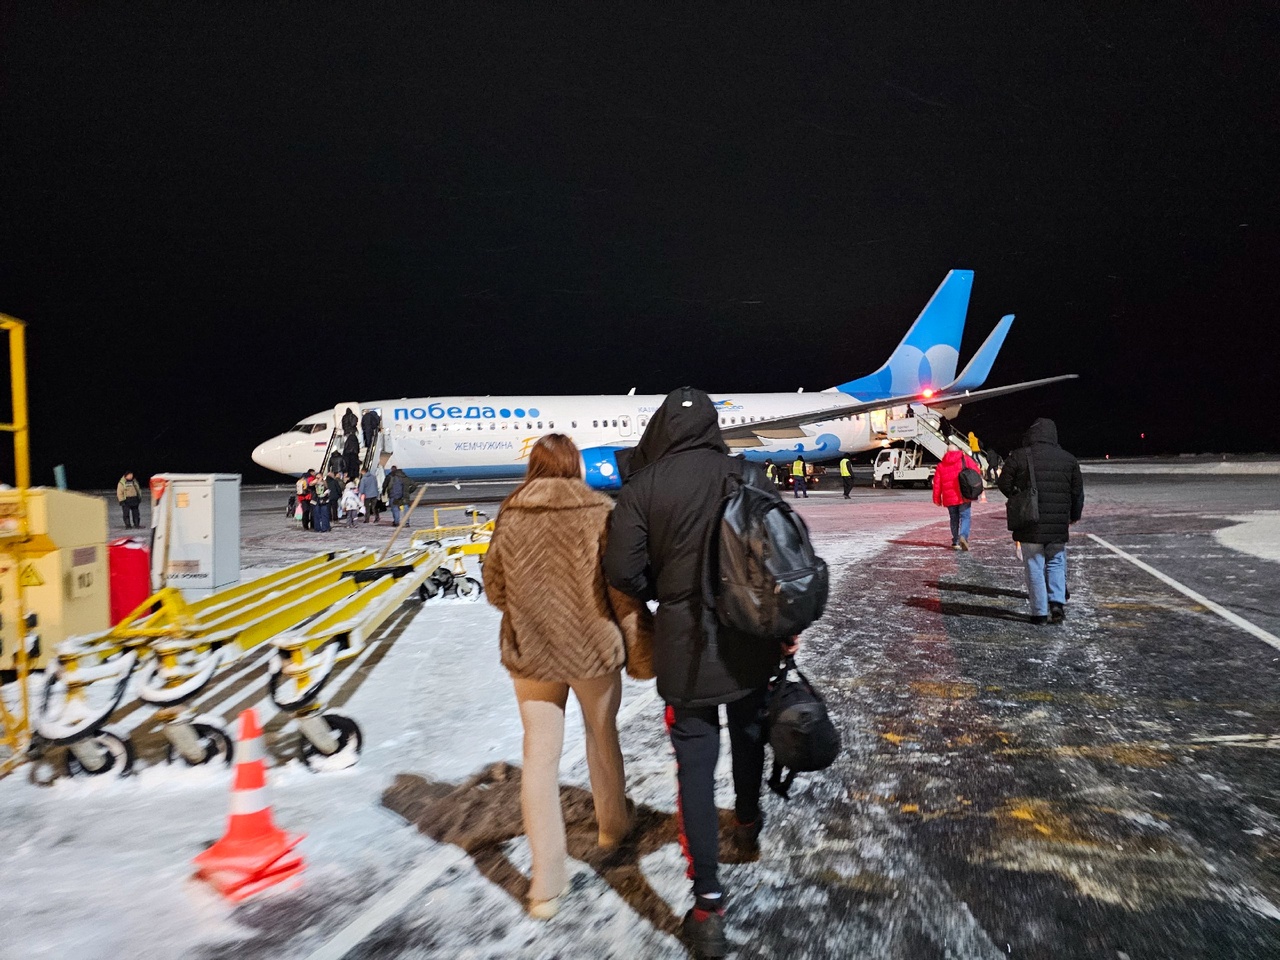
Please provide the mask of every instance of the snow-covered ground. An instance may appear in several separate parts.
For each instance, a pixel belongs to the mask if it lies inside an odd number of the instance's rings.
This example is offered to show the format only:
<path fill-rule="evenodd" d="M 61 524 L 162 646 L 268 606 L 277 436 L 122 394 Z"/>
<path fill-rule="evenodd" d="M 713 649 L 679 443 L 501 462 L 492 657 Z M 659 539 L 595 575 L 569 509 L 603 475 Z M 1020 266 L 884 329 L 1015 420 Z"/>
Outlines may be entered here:
<path fill-rule="evenodd" d="M 218 956 L 308 957 L 395 885 L 418 883 L 405 921 L 443 929 L 428 956 L 552 956 L 580 946 L 582 956 L 684 956 L 675 938 L 634 913 L 582 863 L 574 882 L 589 893 L 574 897 L 575 921 L 543 925 L 525 918 L 520 903 L 485 877 L 455 846 L 435 843 L 382 806 L 382 793 L 403 773 L 437 784 L 454 784 L 497 761 L 521 765 L 521 730 L 510 681 L 496 655 L 499 614 L 486 603 L 447 599 L 411 604 L 328 687 L 332 708 L 357 720 L 365 736 L 359 764 L 340 772 L 314 774 L 295 758 L 292 723 L 278 730 L 260 656 L 250 655 L 216 679 L 211 695 L 197 703 L 199 712 L 222 716 L 231 725 L 240 710 L 254 704 L 266 729 L 273 762 L 268 783 L 278 825 L 308 835 L 299 848 L 308 864 L 301 882 L 234 909 L 192 876 L 192 858 L 223 832 L 229 803 L 230 770 L 165 764 L 159 739 L 138 737 L 140 755 L 133 777 L 57 778 L 48 786 L 35 785 L 30 767 L 0 782 L 0 897 L 23 908 L 5 910 L 0 921 L 0 958 L 79 958 Z M 631 795 L 640 806 L 669 814 L 675 807 L 671 764 L 653 684 L 627 681 L 621 713 Z M 247 577 L 323 547 L 385 543 L 388 527 L 339 529 L 324 539 L 287 526 L 276 509 L 254 509 L 248 493 L 242 533 Z M 641 867 L 650 886 L 678 915 L 688 899 L 683 860 L 674 841 L 646 855 Z M 886 537 L 919 524 L 915 519 L 839 537 L 817 537 L 819 549 L 835 571 L 882 548 Z M 588 787 L 579 716 L 571 699 L 562 769 L 565 783 Z M 506 918 L 506 936 L 474 945 L 464 918 L 474 909 Z M 527 871 L 528 853 L 514 805 L 506 854 L 519 871 Z M 139 706 L 110 726 L 121 733 L 145 732 L 152 711 Z M 720 780 L 720 806 L 733 805 L 725 752 Z"/>
<path fill-rule="evenodd" d="M 580 720 L 571 701 L 562 771 L 575 861 L 572 889 L 561 915 L 548 925 L 526 919 L 519 899 L 529 857 L 508 775 L 521 764 L 521 730 L 509 679 L 497 660 L 498 613 L 485 603 L 451 599 L 407 603 L 357 659 L 345 665 L 326 690 L 331 709 L 356 719 L 365 736 L 361 762 L 348 770 L 314 774 L 296 759 L 296 733 L 269 701 L 262 654 L 247 657 L 220 676 L 197 708 L 232 722 L 241 709 L 255 705 L 266 727 L 274 817 L 282 828 L 308 835 L 299 848 L 308 865 L 301 879 L 233 908 L 192 876 L 192 858 L 223 833 L 229 804 L 230 770 L 166 765 L 150 710 L 123 711 L 112 727 L 137 734 L 138 772 L 128 779 L 56 777 L 48 787 L 34 783 L 30 766 L 0 783 L 0 958 L 154 958 L 326 960 L 384 957 L 532 958 L 577 957 L 678 958 L 687 954 L 672 933 L 688 899 L 684 860 L 668 828 L 650 830 L 635 867 L 622 883 L 573 839 L 587 781 Z M 801 947 L 789 951 L 748 925 L 730 926 L 740 956 L 828 956 L 858 922 L 874 928 L 861 942 L 883 945 L 885 956 L 915 956 L 909 917 L 920 917 L 933 945 L 962 957 L 1006 955 L 981 895 L 947 890 L 941 870 L 908 844 L 907 825 L 864 798 L 896 795 L 884 756 L 883 717 L 854 703 L 847 752 L 858 757 L 864 799 L 824 826 L 815 819 L 817 799 L 841 796 L 850 784 L 813 777 L 810 804 L 773 805 L 763 858 L 754 864 L 725 867 L 731 891 L 751 898 L 757 923 L 793 908 L 824 918 Z M 896 578 L 909 601 L 954 561 L 942 543 L 946 519 L 922 491 L 859 492 L 852 504 L 821 492 L 801 507 L 832 570 L 843 607 L 812 630 L 814 648 L 839 651 L 840 667 L 810 662 L 811 670 L 853 697 L 879 695 L 877 683 L 859 686 L 876 669 L 888 689 L 906 691 L 945 643 L 943 613 L 929 613 L 925 625 L 908 623 L 917 607 L 864 601 L 868 578 Z M 336 527 L 330 535 L 306 534 L 284 521 L 280 491 L 245 491 L 242 538 L 245 576 L 257 575 L 323 549 L 386 545 L 388 526 Z M 626 682 L 620 717 L 629 793 L 655 824 L 674 810 L 673 765 L 652 683 Z M 1187 486 L 1146 488 L 1091 487 L 1089 509 L 1109 536 L 1133 536 L 1159 523 L 1180 531 L 1198 528 Z M 1213 535 L 1230 550 L 1277 560 L 1274 496 L 1258 511 L 1252 486 L 1214 506 Z M 993 541 L 984 569 L 1008 563 L 998 504 L 979 510 L 974 534 Z M 441 794 L 479 777 L 454 806 L 477 821 L 422 826 Z M 1091 624 L 1086 544 L 1076 548 L 1080 611 L 1072 622 Z M 887 633 L 886 609 L 919 647 L 861 640 Z M 717 799 L 723 809 L 732 805 L 728 758 L 722 754 Z M 1012 611 L 986 632 L 1012 631 L 1002 643 L 1023 643 Z M 901 911 L 875 906 L 884 889 L 905 891 Z M 830 888 L 798 889 L 793 876 L 805 868 Z M 899 725 L 915 723 L 906 700 L 889 711 Z M 960 755 L 950 746 L 934 760 L 960 768 Z M 1160 566 L 1177 562 L 1152 548 L 1143 554 Z M 920 753 L 918 743 L 904 742 L 901 763 Z M 956 730 L 956 744 L 983 731 Z M 920 662 L 898 664 L 905 648 Z M 986 597 L 1008 593 L 979 583 Z M 1169 505 L 1188 512 L 1152 513 Z"/>

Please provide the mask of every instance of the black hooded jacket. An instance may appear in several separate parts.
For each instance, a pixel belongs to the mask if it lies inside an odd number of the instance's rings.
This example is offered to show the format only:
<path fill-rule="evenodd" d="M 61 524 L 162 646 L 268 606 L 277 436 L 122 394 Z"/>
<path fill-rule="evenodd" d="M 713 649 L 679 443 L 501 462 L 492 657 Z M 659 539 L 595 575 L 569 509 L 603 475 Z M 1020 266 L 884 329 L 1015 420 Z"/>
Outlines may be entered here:
<path fill-rule="evenodd" d="M 1023 446 L 1013 451 L 1006 461 L 998 481 L 1001 491 L 1008 497 L 1031 486 L 1031 472 L 1029 463 L 1034 465 L 1040 517 L 1039 523 L 1012 531 L 1012 538 L 1020 542 L 1044 544 L 1069 542 L 1069 525 L 1081 518 L 1084 502 L 1083 482 L 1079 464 L 1075 457 L 1058 445 L 1056 426 L 1052 420 L 1040 418 L 1031 425 L 1022 438 Z"/>
<path fill-rule="evenodd" d="M 625 483 L 612 516 L 604 563 L 607 580 L 616 588 L 635 597 L 659 602 L 654 631 L 654 663 L 658 692 L 666 702 L 679 706 L 699 706 L 733 701 L 764 685 L 779 663 L 778 643 L 740 634 L 723 626 L 703 602 L 702 584 L 705 544 L 722 507 L 725 477 L 742 466 L 730 457 L 721 437 L 716 410 L 705 392 L 684 387 L 669 394 L 625 463 Z"/>

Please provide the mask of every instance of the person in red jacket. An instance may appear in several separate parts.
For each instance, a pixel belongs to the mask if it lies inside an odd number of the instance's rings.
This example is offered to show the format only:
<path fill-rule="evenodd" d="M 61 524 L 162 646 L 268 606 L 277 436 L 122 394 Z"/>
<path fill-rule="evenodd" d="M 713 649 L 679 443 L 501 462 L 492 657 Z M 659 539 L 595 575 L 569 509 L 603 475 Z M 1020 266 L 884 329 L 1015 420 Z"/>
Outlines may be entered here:
<path fill-rule="evenodd" d="M 959 474 L 966 467 L 980 471 L 979 464 L 953 446 L 945 455 L 935 472 L 933 482 L 933 502 L 948 509 L 953 550 L 969 551 L 970 515 L 970 502 L 960 493 Z"/>

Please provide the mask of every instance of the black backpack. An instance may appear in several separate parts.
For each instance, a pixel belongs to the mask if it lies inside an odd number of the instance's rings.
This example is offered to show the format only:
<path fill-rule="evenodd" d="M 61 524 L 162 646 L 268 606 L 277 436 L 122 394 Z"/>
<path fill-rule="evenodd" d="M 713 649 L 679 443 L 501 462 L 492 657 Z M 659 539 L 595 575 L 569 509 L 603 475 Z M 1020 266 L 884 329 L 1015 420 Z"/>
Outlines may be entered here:
<path fill-rule="evenodd" d="M 963 461 L 963 466 L 958 475 L 959 491 L 966 500 L 973 501 L 980 499 L 985 489 L 981 473 L 969 465 L 970 460 L 966 457 Z"/>
<path fill-rule="evenodd" d="M 788 656 L 783 660 L 778 673 L 769 683 L 766 706 L 770 745 L 773 752 L 773 766 L 768 783 L 770 789 L 786 799 L 796 772 L 823 770 L 833 763 L 841 748 L 841 739 L 831 720 L 821 697 L 795 665 L 793 657 Z M 787 677 L 793 669 L 798 679 L 794 682 Z"/>
<path fill-rule="evenodd" d="M 754 470 L 748 475 L 733 473 L 726 480 L 730 490 L 724 500 L 719 523 L 713 525 L 707 553 L 712 597 L 707 599 L 722 624 L 745 634 L 768 639 L 782 639 L 794 636 L 821 617 L 828 595 L 828 570 L 824 561 L 815 554 L 805 524 L 773 489 L 752 485 L 759 472 Z"/>

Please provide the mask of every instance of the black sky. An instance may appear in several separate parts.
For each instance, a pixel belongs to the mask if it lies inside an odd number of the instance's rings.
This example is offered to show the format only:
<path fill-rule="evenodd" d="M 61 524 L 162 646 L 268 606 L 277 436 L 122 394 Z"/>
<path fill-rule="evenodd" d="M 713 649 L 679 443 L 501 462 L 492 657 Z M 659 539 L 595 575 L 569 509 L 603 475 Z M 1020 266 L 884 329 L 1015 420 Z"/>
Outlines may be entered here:
<path fill-rule="evenodd" d="M 1054 416 L 1066 446 L 1087 456 L 1147 451 L 1278 450 L 1280 430 L 1270 406 L 1276 373 L 1275 291 L 1280 258 L 1277 9 L 1272 3 L 697 5 L 602 4 L 4 4 L 0 9 L 0 310 L 28 321 L 35 478 L 62 461 L 79 487 L 112 481 L 123 470 L 232 470 L 265 480 L 247 457 L 255 442 L 341 400 L 462 393 L 662 392 L 687 382 L 726 392 L 823 388 L 877 367 L 951 266 L 977 271 L 962 362 L 1005 311 L 1019 315 L 990 383 L 1077 371 L 1078 383 L 971 407 L 961 420 L 997 446 L 1008 446 L 1033 415 Z"/>

